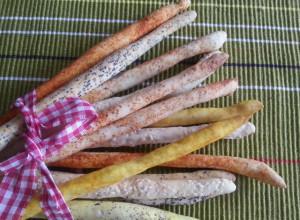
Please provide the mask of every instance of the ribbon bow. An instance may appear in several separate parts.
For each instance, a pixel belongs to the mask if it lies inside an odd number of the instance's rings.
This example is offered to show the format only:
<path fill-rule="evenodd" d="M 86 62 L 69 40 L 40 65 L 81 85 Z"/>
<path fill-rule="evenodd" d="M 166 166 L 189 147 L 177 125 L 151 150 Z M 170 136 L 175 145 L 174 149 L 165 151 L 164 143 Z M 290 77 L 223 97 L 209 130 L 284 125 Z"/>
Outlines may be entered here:
<path fill-rule="evenodd" d="M 90 104 L 78 98 L 68 98 L 56 102 L 48 107 L 38 114 L 35 111 L 35 105 L 37 100 L 35 90 L 23 97 L 17 99 L 15 105 L 19 110 L 25 122 L 26 127 L 26 131 L 23 135 L 25 140 L 25 151 L 16 155 L 0 164 L 0 171 L 4 172 L 4 177 L 0 185 L 0 219 L 19 219 L 34 193 L 37 188 L 37 184 L 36 171 L 39 170 L 42 178 L 41 207 L 48 219 L 61 219 L 65 220 L 73 219 L 69 209 L 61 193 L 55 183 L 44 161 L 44 159 L 53 155 L 59 151 L 64 145 L 82 134 L 88 129 L 91 122 L 97 118 L 97 114 Z M 42 137 L 42 129 L 53 129 L 58 127 L 61 128 L 60 132 L 44 139 Z"/>

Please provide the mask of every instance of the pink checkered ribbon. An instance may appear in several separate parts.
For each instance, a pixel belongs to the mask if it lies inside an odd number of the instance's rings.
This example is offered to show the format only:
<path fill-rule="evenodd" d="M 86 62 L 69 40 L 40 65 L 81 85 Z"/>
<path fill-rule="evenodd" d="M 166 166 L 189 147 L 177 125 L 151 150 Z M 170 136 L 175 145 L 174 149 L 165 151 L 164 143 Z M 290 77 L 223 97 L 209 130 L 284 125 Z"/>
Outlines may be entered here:
<path fill-rule="evenodd" d="M 25 142 L 25 152 L 20 153 L 5 161 L 0 164 L 0 169 L 5 175 L 0 185 L 0 219 L 15 220 L 20 218 L 23 212 L 37 188 L 36 170 L 40 170 L 42 181 L 41 206 L 48 219 L 63 220 L 73 219 L 69 209 L 63 197 L 55 183 L 46 165 L 43 160 L 58 152 L 64 145 L 85 132 L 89 127 L 90 123 L 97 118 L 97 114 L 90 104 L 77 98 L 69 98 L 56 102 L 48 107 L 38 114 L 35 113 L 36 93 L 37 92 L 33 91 L 22 98 L 18 98 L 15 105 L 20 111 L 24 119 L 27 129 L 24 134 Z M 43 139 L 41 129 L 52 129 L 58 126 L 61 130 L 58 133 Z"/>

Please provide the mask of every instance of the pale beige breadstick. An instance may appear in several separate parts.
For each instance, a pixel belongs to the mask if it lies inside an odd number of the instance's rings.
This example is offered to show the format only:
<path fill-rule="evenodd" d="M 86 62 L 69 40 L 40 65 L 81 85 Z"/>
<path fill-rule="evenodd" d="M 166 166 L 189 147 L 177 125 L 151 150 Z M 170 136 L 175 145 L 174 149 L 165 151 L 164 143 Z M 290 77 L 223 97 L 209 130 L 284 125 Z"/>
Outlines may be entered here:
<path fill-rule="evenodd" d="M 96 111 L 98 112 L 105 111 L 109 108 L 119 103 L 129 97 L 130 93 L 129 95 L 112 97 L 110 98 L 95 102 L 93 105 Z M 203 81 L 203 79 L 199 79 L 201 80 L 196 80 L 193 82 L 187 84 L 182 87 L 177 88 L 174 92 L 163 98 L 167 98 L 171 97 L 176 96 L 182 93 L 187 92 L 195 88 L 201 87 L 200 86 Z"/>
<path fill-rule="evenodd" d="M 126 99 L 130 95 L 124 95 L 126 96 L 122 96 L 114 97 L 99 101 L 94 103 L 93 105 L 95 109 L 98 113 L 105 111 L 115 105 L 116 105 L 120 102 Z"/>
<path fill-rule="evenodd" d="M 189 91 L 195 88 L 198 88 L 202 86 L 203 81 L 199 80 L 196 80 L 187 84 L 181 88 L 180 88 L 173 93 L 172 93 L 167 97 L 170 97 L 178 95 L 182 93 L 188 92 Z"/>
<path fill-rule="evenodd" d="M 135 179 L 136 177 L 140 178 L 147 177 L 151 176 L 151 179 L 160 179 L 169 180 L 184 179 L 188 179 L 195 180 L 199 179 L 216 178 L 227 179 L 234 182 L 236 179 L 235 175 L 231 173 L 223 171 L 215 170 L 197 170 L 199 171 L 190 172 L 178 173 L 156 174 L 139 174 L 135 176 L 128 178 L 129 179 Z M 51 171 L 51 174 L 56 184 L 59 185 L 63 183 L 76 178 L 84 174 L 82 174 L 57 171 Z M 38 183 L 40 189 L 41 185 L 41 182 Z"/>
<path fill-rule="evenodd" d="M 208 126 L 208 124 L 198 125 L 200 126 L 178 127 L 156 128 L 144 128 L 134 132 L 119 136 L 115 137 L 108 141 L 101 141 L 95 147 L 120 147 L 125 146 L 132 147 L 139 146 L 145 144 L 163 144 L 172 143 L 177 141 L 203 128 Z M 235 131 L 229 135 L 224 138 L 226 139 L 239 139 L 245 137 L 254 133 L 255 131 L 255 127 L 252 123 L 248 122 L 243 125 Z"/>
<path fill-rule="evenodd" d="M 102 127 L 107 125 L 130 114 L 131 113 L 148 105 L 153 102 L 158 100 L 176 91 L 177 91 L 185 85 L 197 80 L 203 81 L 217 70 L 221 66 L 226 62 L 228 58 L 228 54 L 224 53 L 218 51 L 208 55 L 202 59 L 196 64 L 186 69 L 179 74 L 164 80 L 152 86 L 147 87 L 137 91 L 131 94 L 122 100 L 120 100 L 117 104 L 112 106 L 105 111 L 98 114 L 98 119 L 96 123 L 93 123 L 96 128 Z"/>
<path fill-rule="evenodd" d="M 75 220 L 198 220 L 195 218 L 189 217 L 160 209 L 148 206 L 131 203 L 121 202 L 104 201 L 82 200 L 74 200 L 67 203 Z M 33 217 L 40 219 L 47 219 L 44 215 L 40 214 Z"/>
<path fill-rule="evenodd" d="M 101 128 L 90 134 L 82 136 L 77 140 L 64 146 L 64 148 L 56 155 L 46 160 L 47 163 L 56 161 L 66 157 L 84 149 L 88 146 L 91 147 L 96 146 L 99 140 L 107 141 L 117 136 L 132 132 L 144 127 L 146 127 L 168 116 L 173 113 L 194 105 L 212 100 L 224 96 L 231 94 L 238 88 L 238 82 L 235 78 L 230 80 L 226 80 L 195 89 L 190 92 L 179 95 L 149 106 L 134 113 L 108 126 Z"/>
<path fill-rule="evenodd" d="M 80 97 L 85 95 L 124 69 L 142 55 L 165 38 L 167 36 L 171 34 L 180 28 L 192 22 L 196 17 L 196 12 L 192 11 L 188 11 L 176 16 L 160 26 L 149 34 L 137 41 L 124 48 L 119 50 L 112 54 L 90 69 L 81 75 L 80 75 L 67 84 L 46 97 L 37 104 L 37 109 L 38 113 L 48 105 L 62 98 L 69 97 Z M 0 127 L 0 150 L 4 148 L 13 138 L 22 133 L 22 121 L 19 116 L 18 116 Z"/>
<path fill-rule="evenodd" d="M 175 65 L 183 60 L 194 56 L 199 54 L 208 53 L 220 49 L 223 45 L 226 40 L 227 36 L 226 32 L 221 31 L 217 31 L 197 39 L 173 50 L 166 53 L 151 60 L 145 62 L 131 69 L 124 72 L 118 76 L 104 83 L 100 86 L 88 94 L 83 97 L 87 101 L 94 103 L 112 96 L 119 92 L 123 91 L 146 80 Z"/>
<path fill-rule="evenodd" d="M 150 204 L 155 200 L 155 205 L 159 205 L 159 203 L 165 202 L 165 204 L 172 204 L 176 201 L 181 200 L 186 200 L 183 202 L 192 204 L 195 200 L 196 197 L 199 202 L 205 198 L 211 198 L 216 196 L 233 192 L 236 188 L 233 182 L 235 180 L 235 176 L 230 173 L 222 171 L 206 170 L 192 172 L 188 173 L 151 174 L 140 174 L 126 179 L 116 184 L 102 188 L 94 192 L 84 195 L 78 198 L 96 199 L 113 198 L 123 198 L 127 200 L 134 200 L 144 204 Z M 74 174 L 62 172 L 59 172 L 52 175 L 57 185 L 61 184 L 72 179 L 78 178 L 81 174 Z"/>
<path fill-rule="evenodd" d="M 101 93 L 106 94 L 112 95 L 114 94 L 108 91 L 110 91 L 108 87 L 114 88 L 113 90 L 118 92 L 123 90 L 127 88 L 123 87 L 118 85 L 122 85 L 123 81 L 125 85 L 127 80 L 122 78 L 123 74 L 130 73 L 130 77 L 134 78 L 129 81 L 133 83 L 132 84 L 140 83 L 140 81 L 136 81 L 133 76 L 137 76 L 136 79 L 144 78 L 145 76 L 148 72 L 147 71 L 148 66 L 147 68 L 141 68 L 138 72 L 134 71 L 135 75 L 131 76 L 131 69 L 126 72 L 122 74 L 117 78 L 116 79 L 112 79 L 103 84 L 103 85 L 107 84 L 111 85 L 104 88 L 103 88 L 102 92 L 96 93 L 97 97 L 101 98 Z M 97 112 L 100 112 L 106 110 L 111 107 L 118 104 L 128 98 L 131 95 L 126 95 L 124 96 L 114 97 L 94 102 L 94 106 Z M 201 83 L 203 82 L 203 78 L 201 78 L 193 81 L 191 80 L 186 84 L 182 86 L 178 86 L 176 87 L 174 92 L 173 92 L 169 95 L 166 97 L 170 97 L 178 95 L 182 93 L 187 92 L 195 88 L 200 87 Z M 217 51 L 216 52 L 212 52 L 208 54 L 201 59 L 198 64 L 201 64 L 201 62 L 206 62 L 209 57 L 215 54 L 219 54 L 221 52 Z M 150 86 L 154 87 L 155 84 L 151 85 Z M 183 73 L 187 72 L 187 70 L 183 72 Z M 118 89 L 122 87 L 124 89 Z M 146 74 L 143 72 L 146 71 Z M 150 62 L 153 60 L 149 61 Z"/>

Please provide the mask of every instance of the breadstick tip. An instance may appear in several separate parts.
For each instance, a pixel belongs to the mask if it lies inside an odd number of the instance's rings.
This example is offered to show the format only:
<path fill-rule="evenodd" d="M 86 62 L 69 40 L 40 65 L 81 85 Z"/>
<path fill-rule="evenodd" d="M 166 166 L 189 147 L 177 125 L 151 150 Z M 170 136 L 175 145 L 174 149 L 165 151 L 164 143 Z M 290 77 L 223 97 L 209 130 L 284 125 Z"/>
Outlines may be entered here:
<path fill-rule="evenodd" d="M 229 56 L 229 54 L 216 50 L 218 51 L 214 51 L 209 53 L 202 58 L 203 60 L 206 59 L 211 59 L 211 58 L 215 59 L 214 62 L 221 63 L 223 64 L 224 63 L 228 60 Z"/>
<path fill-rule="evenodd" d="M 197 12 L 193 10 L 189 10 L 191 11 L 184 12 L 187 13 L 189 16 L 190 18 L 191 16 L 192 20 L 196 19 L 197 15 Z"/>
<path fill-rule="evenodd" d="M 208 35 L 211 39 L 211 43 L 212 42 L 214 43 L 212 44 L 215 50 L 216 50 L 222 47 L 223 45 L 227 40 L 227 33 L 223 31 L 217 31 L 215 32 L 214 32 Z"/>
<path fill-rule="evenodd" d="M 180 0 L 179 3 L 180 6 L 185 9 L 189 7 L 191 5 L 191 1 L 189 0 Z"/>

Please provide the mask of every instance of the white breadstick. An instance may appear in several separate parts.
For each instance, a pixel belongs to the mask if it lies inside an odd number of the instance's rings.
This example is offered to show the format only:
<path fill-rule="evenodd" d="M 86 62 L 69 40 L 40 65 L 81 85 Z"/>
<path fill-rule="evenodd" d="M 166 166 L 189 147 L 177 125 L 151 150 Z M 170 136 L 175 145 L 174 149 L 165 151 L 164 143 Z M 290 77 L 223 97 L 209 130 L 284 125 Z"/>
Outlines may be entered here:
<path fill-rule="evenodd" d="M 109 79 L 123 70 L 151 48 L 160 42 L 167 36 L 171 34 L 180 28 L 192 22 L 196 17 L 196 12 L 192 11 L 188 11 L 176 16 L 163 24 L 149 34 L 137 41 L 124 48 L 117 51 L 109 56 L 86 72 L 74 79 L 69 83 L 54 92 L 39 102 L 37 106 L 38 113 L 48 105 L 62 98 L 69 97 L 80 97 L 86 95 L 93 90 Z M 0 127 L 0 151 L 15 137 L 22 133 L 22 120 L 20 120 L 20 115 Z"/>

